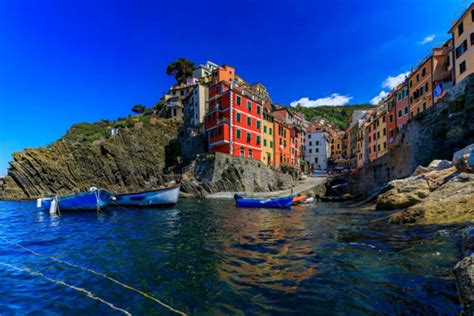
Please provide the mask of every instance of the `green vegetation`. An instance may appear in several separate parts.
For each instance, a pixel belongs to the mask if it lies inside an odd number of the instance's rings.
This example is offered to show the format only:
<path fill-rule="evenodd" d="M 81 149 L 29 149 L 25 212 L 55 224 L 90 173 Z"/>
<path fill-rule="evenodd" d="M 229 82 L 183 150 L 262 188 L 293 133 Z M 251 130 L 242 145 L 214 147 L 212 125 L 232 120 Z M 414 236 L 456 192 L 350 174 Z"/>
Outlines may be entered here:
<path fill-rule="evenodd" d="M 328 121 L 335 125 L 341 129 L 346 129 L 348 125 L 351 116 L 354 110 L 360 110 L 371 109 L 375 107 L 368 104 L 360 104 L 358 105 L 336 106 L 321 106 L 309 108 L 307 107 L 300 107 L 288 108 L 293 112 L 299 112 L 305 115 L 306 120 L 310 121 L 314 121 L 318 119 L 323 119 Z"/>
<path fill-rule="evenodd" d="M 144 113 L 147 109 L 144 105 L 140 104 L 138 104 L 134 106 L 131 110 L 133 112 L 139 114 Z"/>
<path fill-rule="evenodd" d="M 184 82 L 187 78 L 191 76 L 194 69 L 195 69 L 195 65 L 193 61 L 188 60 L 185 58 L 179 58 L 178 60 L 169 64 L 168 63 L 166 74 L 169 75 L 174 76 L 177 82 L 179 83 Z"/>
<path fill-rule="evenodd" d="M 82 141 L 91 142 L 98 139 L 102 137 L 106 137 L 108 135 L 106 126 L 103 126 L 106 124 L 98 123 L 78 123 L 80 124 L 75 124 L 69 129 L 64 137 L 66 140 L 75 142 Z"/>

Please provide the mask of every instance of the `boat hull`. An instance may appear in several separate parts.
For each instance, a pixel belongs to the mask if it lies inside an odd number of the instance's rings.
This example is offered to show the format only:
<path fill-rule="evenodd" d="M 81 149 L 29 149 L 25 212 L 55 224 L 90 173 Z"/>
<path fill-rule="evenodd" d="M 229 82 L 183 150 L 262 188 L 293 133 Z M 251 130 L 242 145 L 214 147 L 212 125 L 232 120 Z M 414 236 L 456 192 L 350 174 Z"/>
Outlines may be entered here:
<path fill-rule="evenodd" d="M 127 206 L 150 207 L 170 207 L 176 205 L 179 197 L 180 187 L 176 186 L 177 187 L 168 188 L 160 190 L 147 192 L 128 194 L 116 195 L 113 204 L 119 206 Z"/>
<path fill-rule="evenodd" d="M 101 209 L 106 208 L 109 204 L 112 197 L 112 193 L 101 189 L 90 191 L 72 195 L 65 196 L 61 196 L 57 197 L 58 208 L 60 212 L 63 211 L 89 211 Z M 49 210 L 52 202 L 54 198 L 43 198 L 38 201 L 38 208 L 45 210 Z"/>
<path fill-rule="evenodd" d="M 234 197 L 237 207 L 258 208 L 291 208 L 293 201 L 294 196 L 289 196 L 274 198 L 247 198 L 239 195 L 235 195 Z"/>

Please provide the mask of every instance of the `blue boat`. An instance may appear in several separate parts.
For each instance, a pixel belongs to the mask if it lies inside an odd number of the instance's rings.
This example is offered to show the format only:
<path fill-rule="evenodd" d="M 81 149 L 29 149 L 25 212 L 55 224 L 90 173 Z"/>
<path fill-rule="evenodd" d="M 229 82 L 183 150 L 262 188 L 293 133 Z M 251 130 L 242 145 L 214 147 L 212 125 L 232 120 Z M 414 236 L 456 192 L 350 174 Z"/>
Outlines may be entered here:
<path fill-rule="evenodd" d="M 103 209 L 108 206 L 113 196 L 110 192 L 102 189 L 92 188 L 89 191 L 71 195 L 42 198 L 37 200 L 37 207 L 43 210 L 50 210 L 51 212 L 74 211 L 95 211 Z M 54 207 L 51 207 L 52 203 Z"/>
<path fill-rule="evenodd" d="M 149 207 L 170 207 L 176 205 L 179 197 L 180 185 L 176 186 L 165 188 L 159 190 L 136 193 L 117 195 L 115 195 L 115 200 L 111 202 L 113 205 L 124 206 Z"/>
<path fill-rule="evenodd" d="M 237 207 L 258 208 L 291 208 L 293 201 L 294 195 L 286 196 L 282 197 L 268 198 L 252 198 L 246 197 L 236 194 L 235 193 L 234 197 Z"/>

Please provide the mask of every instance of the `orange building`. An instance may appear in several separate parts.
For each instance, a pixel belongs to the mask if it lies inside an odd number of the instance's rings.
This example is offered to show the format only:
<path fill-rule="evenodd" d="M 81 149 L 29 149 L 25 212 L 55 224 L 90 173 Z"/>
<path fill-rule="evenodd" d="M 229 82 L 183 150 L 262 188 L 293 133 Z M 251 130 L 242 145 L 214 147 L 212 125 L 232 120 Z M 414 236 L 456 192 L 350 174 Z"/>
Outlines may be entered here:
<path fill-rule="evenodd" d="M 417 65 L 412 72 L 409 78 L 409 87 L 410 95 L 409 100 L 411 117 L 412 117 L 424 111 L 433 105 L 432 90 L 432 56 L 430 55 Z"/>
<path fill-rule="evenodd" d="M 291 161 L 291 156 L 290 151 L 291 153 L 290 142 L 290 126 L 284 122 L 276 118 L 275 117 L 274 124 L 274 159 L 275 167 L 279 167 L 283 164 L 290 165 Z"/>
<path fill-rule="evenodd" d="M 371 161 L 377 159 L 377 126 L 376 113 L 374 110 L 374 112 L 370 114 L 367 120 L 365 129 L 366 131 L 365 133 L 367 138 L 368 150 L 368 160 Z"/>
<path fill-rule="evenodd" d="M 457 84 L 465 79 L 466 77 L 474 72 L 474 19 L 474 3 L 471 4 L 462 14 L 458 20 L 454 22 L 452 27 L 449 31 L 452 35 L 452 45 L 454 52 L 454 71 L 455 83 Z"/>
<path fill-rule="evenodd" d="M 396 96 L 396 94 L 392 93 L 386 98 L 387 110 L 386 128 L 387 134 L 386 136 L 387 140 L 387 145 L 389 149 L 393 148 L 396 144 L 395 141 L 398 130 L 397 114 L 397 110 L 395 102 Z"/>

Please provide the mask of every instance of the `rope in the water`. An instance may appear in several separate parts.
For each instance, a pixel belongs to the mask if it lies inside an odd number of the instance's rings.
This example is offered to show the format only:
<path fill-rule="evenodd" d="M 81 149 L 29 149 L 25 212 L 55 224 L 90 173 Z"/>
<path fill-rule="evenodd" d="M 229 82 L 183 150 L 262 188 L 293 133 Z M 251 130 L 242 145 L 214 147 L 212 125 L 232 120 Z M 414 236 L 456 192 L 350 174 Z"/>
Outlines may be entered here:
<path fill-rule="evenodd" d="M 174 308 L 171 306 L 148 294 L 137 289 L 131 286 L 125 284 L 115 279 L 104 274 L 88 268 L 82 267 L 78 265 L 59 259 L 53 256 L 49 256 L 41 254 L 20 244 L 12 242 L 5 238 L 1 237 L 0 238 L 4 241 L 9 244 L 23 249 L 35 255 L 51 259 L 52 260 L 72 267 L 80 269 L 105 278 L 125 288 L 133 291 L 149 299 L 154 301 L 162 306 L 175 313 L 181 315 L 185 316 L 187 314 Z"/>
<path fill-rule="evenodd" d="M 32 269 L 18 267 L 8 263 L 0 262 L 0 266 L 1 265 L 8 267 L 17 271 L 24 272 L 34 276 L 40 277 L 50 282 L 67 287 L 76 291 L 80 292 L 84 294 L 88 297 L 92 299 L 96 300 L 108 306 L 113 309 L 121 312 L 126 315 L 133 315 L 125 310 L 120 308 L 105 300 L 95 295 L 91 292 L 83 288 L 77 287 L 60 280 L 56 280 L 48 277 L 43 274 L 43 273 L 31 270 Z"/>

